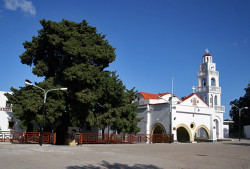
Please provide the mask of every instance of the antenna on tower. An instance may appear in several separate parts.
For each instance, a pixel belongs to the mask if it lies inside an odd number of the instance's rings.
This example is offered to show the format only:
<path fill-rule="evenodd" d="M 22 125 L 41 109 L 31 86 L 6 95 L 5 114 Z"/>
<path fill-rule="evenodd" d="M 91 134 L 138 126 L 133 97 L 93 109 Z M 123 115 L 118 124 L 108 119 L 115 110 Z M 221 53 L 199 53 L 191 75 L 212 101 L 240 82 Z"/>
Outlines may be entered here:
<path fill-rule="evenodd" d="M 174 84 L 174 77 L 172 77 L 172 94 L 173 96 Z"/>

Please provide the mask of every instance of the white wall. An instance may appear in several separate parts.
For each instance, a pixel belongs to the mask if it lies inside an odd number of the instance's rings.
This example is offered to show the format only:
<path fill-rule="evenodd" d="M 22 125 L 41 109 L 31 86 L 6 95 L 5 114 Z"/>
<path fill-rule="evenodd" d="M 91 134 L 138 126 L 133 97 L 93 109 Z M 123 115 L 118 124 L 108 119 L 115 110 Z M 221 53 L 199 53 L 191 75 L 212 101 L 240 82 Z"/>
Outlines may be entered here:
<path fill-rule="evenodd" d="M 246 137 L 246 138 L 250 138 L 250 125 L 246 126 L 244 126 L 244 133 Z"/>
<path fill-rule="evenodd" d="M 137 133 L 139 134 L 146 134 L 147 120 L 147 111 L 148 113 L 147 108 L 147 106 L 143 106 L 137 110 L 137 117 L 139 118 L 143 118 L 140 122 L 139 121 L 137 125 L 140 129 L 141 130 Z"/>
<path fill-rule="evenodd" d="M 225 125 L 223 125 L 224 138 L 229 138 L 229 125 L 227 124 Z"/>
<path fill-rule="evenodd" d="M 195 94 L 191 97 L 182 102 L 177 102 L 177 104 L 173 104 L 172 115 L 172 132 L 174 135 L 174 140 L 177 140 L 177 133 L 176 129 L 181 126 L 185 126 L 188 130 L 190 134 L 190 140 L 192 141 L 194 140 L 194 136 L 198 129 L 201 127 L 207 130 L 209 136 L 209 140 L 215 141 L 219 138 L 223 138 L 223 113 L 216 113 L 214 108 L 208 106 L 201 100 Z M 170 133 L 170 105 L 165 103 L 160 102 L 163 100 L 159 100 L 158 105 L 156 99 L 154 100 L 147 100 L 149 104 L 142 104 L 138 109 L 137 113 L 137 117 L 143 117 L 144 119 L 138 123 L 138 127 L 142 130 L 138 133 L 143 134 L 150 133 L 155 124 L 160 123 L 165 129 L 167 133 Z M 191 99 L 196 98 L 197 104 L 193 106 Z M 191 129 L 191 124 L 196 126 Z"/>
<path fill-rule="evenodd" d="M 165 104 L 160 104 L 158 105 L 154 105 L 150 106 L 151 111 L 150 122 L 150 132 L 151 132 L 153 127 L 158 123 L 162 125 L 163 125 L 163 126 L 168 134 L 170 133 L 169 125 L 170 123 L 170 118 L 169 114 L 170 112 L 169 105 Z"/>
<path fill-rule="evenodd" d="M 8 100 L 6 96 L 4 94 L 7 92 L 0 91 L 0 125 L 1 131 L 10 131 L 13 129 L 9 129 L 9 121 L 15 121 L 15 125 L 14 130 L 17 131 L 23 131 L 23 130 L 19 128 L 19 126 L 20 120 L 19 120 L 16 118 L 11 110 L 12 109 L 6 109 L 6 101 Z"/>

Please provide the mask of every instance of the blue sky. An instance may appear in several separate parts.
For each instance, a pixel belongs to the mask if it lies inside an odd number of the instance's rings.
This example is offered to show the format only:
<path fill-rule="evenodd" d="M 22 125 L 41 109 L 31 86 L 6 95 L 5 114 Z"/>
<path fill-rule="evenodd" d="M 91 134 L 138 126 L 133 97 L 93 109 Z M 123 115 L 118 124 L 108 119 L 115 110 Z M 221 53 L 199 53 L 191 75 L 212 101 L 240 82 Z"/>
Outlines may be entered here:
<path fill-rule="evenodd" d="M 33 36 L 37 36 L 37 32 L 41 27 L 39 20 L 43 19 L 57 21 L 64 19 L 80 22 L 84 19 L 92 26 L 97 27 L 98 32 L 107 35 L 106 38 L 116 50 L 117 59 L 110 65 L 109 70 L 116 70 L 123 82 L 129 89 L 135 86 L 138 91 L 153 93 L 171 92 L 172 78 L 174 76 L 174 93 L 179 97 L 186 96 L 192 93 L 192 86 L 197 86 L 197 73 L 206 48 L 208 48 L 220 73 L 220 85 L 222 88 L 222 105 L 226 105 L 226 111 L 224 118 L 229 118 L 230 102 L 244 95 L 244 89 L 249 82 L 250 78 L 249 56 L 250 44 L 250 0 L 178 0 L 174 1 L 170 0 L 73 0 L 69 1 L 59 0 L 0 0 L 0 39 L 1 61 L 0 72 L 1 78 L 0 91 L 10 91 L 10 87 L 18 88 L 20 86 L 24 86 L 24 80 L 29 78 L 32 82 L 43 80 L 32 75 L 32 67 L 21 64 L 19 57 L 24 51 L 22 43 L 31 40 Z"/>

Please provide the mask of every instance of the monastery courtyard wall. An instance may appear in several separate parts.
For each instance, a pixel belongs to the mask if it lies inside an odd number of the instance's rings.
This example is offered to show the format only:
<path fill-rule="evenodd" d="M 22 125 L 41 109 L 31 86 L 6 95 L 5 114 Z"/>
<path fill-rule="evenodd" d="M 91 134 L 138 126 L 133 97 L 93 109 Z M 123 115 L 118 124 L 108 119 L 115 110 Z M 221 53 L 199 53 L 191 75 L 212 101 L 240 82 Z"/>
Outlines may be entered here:
<path fill-rule="evenodd" d="M 250 168 L 250 160 L 249 156 L 250 148 L 250 140 L 246 140 L 225 142 L 205 143 L 179 143 L 169 144 L 165 143 L 151 144 L 92 144 L 72 147 L 68 146 L 58 146 L 48 145 L 40 146 L 36 144 L 22 144 L 0 143 L 0 168 L 6 169 L 4 168 L 12 169 L 16 168 L 21 169 L 59 169 L 91 169 L 110 168 L 115 169 L 117 168 L 128 169 L 132 168 L 137 169 L 157 169 L 161 168 L 178 169 L 190 169 L 201 168 L 205 169 L 218 168 L 222 169 L 237 168 L 237 169 L 244 168 Z"/>

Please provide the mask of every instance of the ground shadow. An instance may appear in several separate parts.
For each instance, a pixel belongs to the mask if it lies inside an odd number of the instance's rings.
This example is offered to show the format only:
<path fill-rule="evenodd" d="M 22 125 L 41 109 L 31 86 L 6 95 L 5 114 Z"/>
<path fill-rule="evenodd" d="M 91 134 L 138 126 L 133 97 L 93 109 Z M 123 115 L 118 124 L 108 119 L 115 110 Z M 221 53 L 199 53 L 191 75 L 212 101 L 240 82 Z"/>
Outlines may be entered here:
<path fill-rule="evenodd" d="M 250 146 L 250 143 L 223 143 L 226 144 L 231 145 L 244 146 Z"/>
<path fill-rule="evenodd" d="M 110 169 L 161 169 L 161 168 L 154 165 L 134 164 L 136 165 L 130 166 L 126 164 L 117 163 L 113 163 L 113 164 L 106 161 L 102 161 L 101 165 L 100 163 L 99 165 L 102 167 L 91 165 L 92 164 L 80 166 L 68 166 L 67 169 L 101 169 L 105 168 Z"/>

